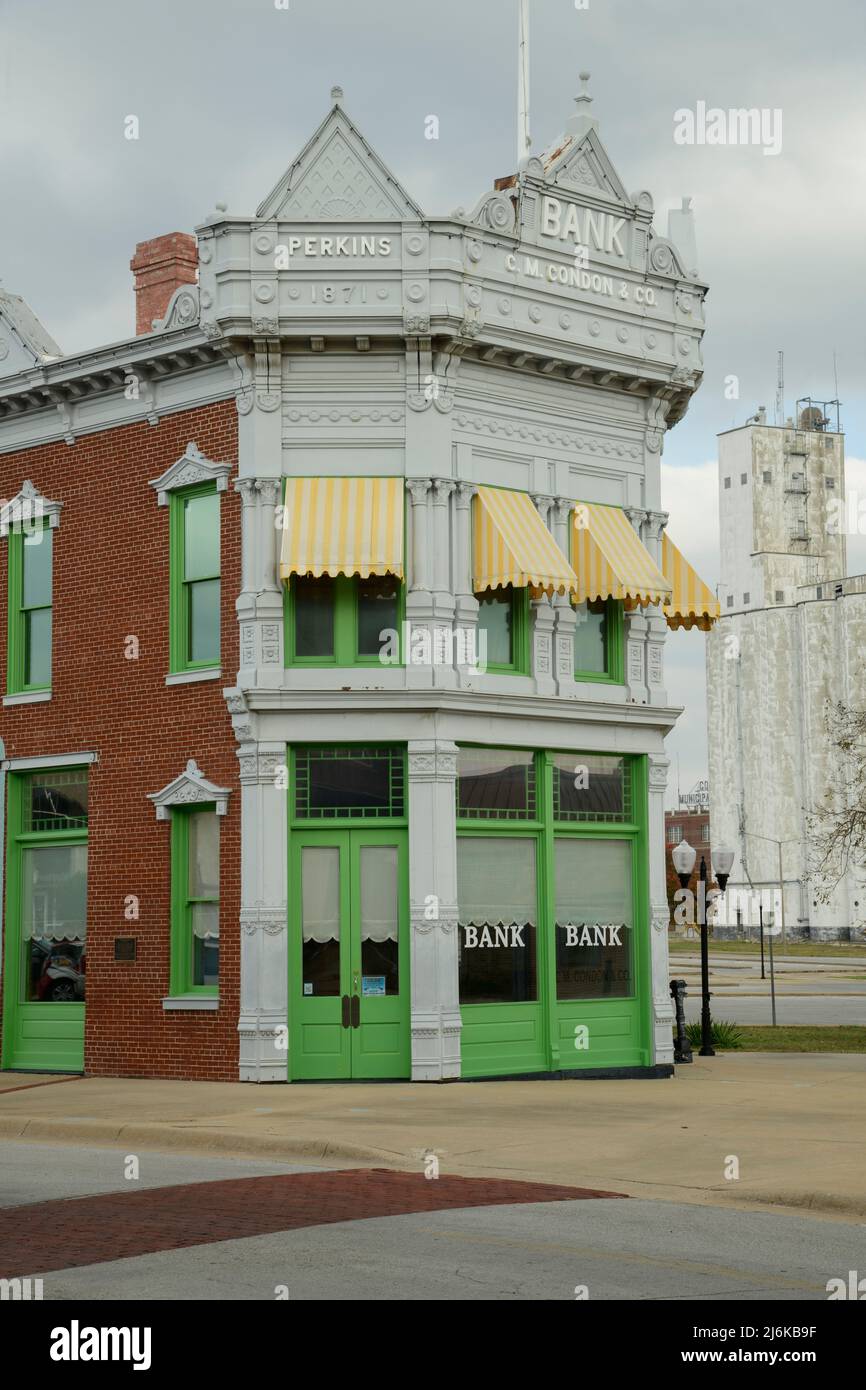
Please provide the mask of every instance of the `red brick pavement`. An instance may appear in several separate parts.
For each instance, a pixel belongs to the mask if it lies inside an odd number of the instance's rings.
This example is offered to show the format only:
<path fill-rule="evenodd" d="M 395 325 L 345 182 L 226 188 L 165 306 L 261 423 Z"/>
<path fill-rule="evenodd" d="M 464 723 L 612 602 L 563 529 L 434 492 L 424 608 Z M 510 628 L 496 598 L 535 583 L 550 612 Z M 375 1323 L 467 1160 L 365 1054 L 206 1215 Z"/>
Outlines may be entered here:
<path fill-rule="evenodd" d="M 485 1206 L 621 1197 L 625 1194 L 526 1182 L 452 1176 L 429 1180 L 419 1174 L 376 1169 L 314 1172 L 208 1182 L 36 1203 L 0 1210 L 0 1278 L 20 1277 L 164 1251 L 332 1223 L 429 1211 Z"/>

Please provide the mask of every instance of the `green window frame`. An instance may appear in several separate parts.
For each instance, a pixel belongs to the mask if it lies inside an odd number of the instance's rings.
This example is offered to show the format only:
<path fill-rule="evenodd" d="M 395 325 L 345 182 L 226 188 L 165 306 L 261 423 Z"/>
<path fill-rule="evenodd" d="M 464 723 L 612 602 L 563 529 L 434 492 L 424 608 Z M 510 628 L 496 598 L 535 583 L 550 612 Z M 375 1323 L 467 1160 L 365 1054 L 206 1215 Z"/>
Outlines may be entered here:
<path fill-rule="evenodd" d="M 486 670 L 495 674 L 507 674 L 528 675 L 530 671 L 530 597 L 528 588 L 518 588 L 511 585 L 476 593 L 475 597 L 479 603 L 478 649 L 478 661 L 483 660 L 480 637 L 481 631 L 481 603 L 490 597 L 497 598 L 501 602 L 505 596 L 510 603 L 511 660 L 507 663 L 487 662 Z"/>
<path fill-rule="evenodd" d="M 293 575 L 290 581 L 284 584 L 284 606 L 285 666 L 334 668 L 392 666 L 403 665 L 404 658 L 402 634 L 405 614 L 405 584 L 395 576 L 369 576 L 370 583 L 391 579 L 397 586 L 396 621 L 397 643 L 396 658 L 383 662 L 378 654 L 360 653 L 359 648 L 361 587 L 366 581 L 357 576 L 338 575 L 317 577 Z M 320 584 L 324 593 L 329 588 L 333 595 L 331 610 L 333 641 L 330 653 L 308 656 L 296 656 L 296 592 L 299 581 Z"/>
<path fill-rule="evenodd" d="M 621 684 L 624 680 L 624 606 L 621 600 L 606 599 L 603 606 L 605 623 L 604 638 L 605 670 L 601 671 L 589 671 L 581 669 L 578 664 L 577 644 L 575 642 L 575 667 L 574 676 L 576 681 L 581 681 L 612 684 Z M 581 616 L 580 610 L 584 605 L 575 605 L 579 624 Z M 598 604 L 587 605 L 597 612 Z"/>
<path fill-rule="evenodd" d="M 216 483 L 208 482 L 173 492 L 169 498 L 170 554 L 170 595 L 169 636 L 171 673 L 184 673 L 219 666 L 221 658 L 221 533 L 219 496 Z M 189 507 L 206 498 L 213 499 L 213 508 L 200 508 L 203 522 L 208 522 L 207 511 L 216 513 L 209 523 L 215 526 L 215 535 L 201 537 L 195 546 L 191 545 L 186 521 L 192 514 Z M 215 632 L 207 633 L 208 623 Z M 213 612 L 214 602 L 216 606 L 215 622 Z"/>
<path fill-rule="evenodd" d="M 13 694 L 51 690 L 53 619 L 53 531 L 46 517 L 26 530 L 13 531 L 8 538 L 7 675 L 7 694 Z"/>
<path fill-rule="evenodd" d="M 190 831 L 194 817 L 209 815 L 215 818 L 218 841 L 220 817 L 216 815 L 216 803 L 205 803 L 189 808 L 173 808 L 171 814 L 171 925 L 170 996 L 175 997 L 187 995 L 219 995 L 219 983 L 196 983 L 196 975 L 201 962 L 196 955 L 204 956 L 204 946 L 198 946 L 194 930 L 194 914 L 197 907 L 219 907 L 219 894 L 194 894 L 191 890 Z"/>

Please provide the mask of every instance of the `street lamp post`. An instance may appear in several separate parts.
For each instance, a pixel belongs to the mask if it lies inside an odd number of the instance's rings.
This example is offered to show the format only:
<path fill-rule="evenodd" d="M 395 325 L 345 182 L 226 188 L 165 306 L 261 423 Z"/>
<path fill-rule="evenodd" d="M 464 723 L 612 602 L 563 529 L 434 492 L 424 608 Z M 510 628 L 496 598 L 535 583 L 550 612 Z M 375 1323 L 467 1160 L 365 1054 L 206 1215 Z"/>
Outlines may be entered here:
<path fill-rule="evenodd" d="M 701 1056 L 714 1056 L 710 1007 L 707 912 L 707 867 L 705 857 L 702 853 L 699 875 L 698 908 L 698 925 L 700 930 L 701 952 L 701 981 L 702 995 L 701 1018 Z M 696 850 L 684 840 L 672 851 L 672 858 L 681 886 L 688 888 L 696 858 Z M 734 859 L 734 851 L 720 848 L 712 854 L 713 866 L 720 889 L 724 893 Z"/>

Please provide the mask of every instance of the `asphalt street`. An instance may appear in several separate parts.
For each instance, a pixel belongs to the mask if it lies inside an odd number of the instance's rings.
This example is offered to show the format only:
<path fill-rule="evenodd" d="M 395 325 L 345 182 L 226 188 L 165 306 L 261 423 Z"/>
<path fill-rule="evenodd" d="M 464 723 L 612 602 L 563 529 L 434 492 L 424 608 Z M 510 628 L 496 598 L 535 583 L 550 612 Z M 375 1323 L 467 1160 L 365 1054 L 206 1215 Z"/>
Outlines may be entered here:
<path fill-rule="evenodd" d="M 827 1281 L 864 1266 L 863 1223 L 639 1199 L 607 1200 L 602 1198 L 472 1207 L 337 1221 L 313 1210 L 305 1227 L 204 1243 L 114 1260 L 108 1248 L 98 1262 L 43 1272 L 45 1300 L 389 1300 L 614 1300 L 825 1300 Z M 213 1182 L 213 1218 L 216 1222 L 232 1186 L 273 1175 L 288 1182 L 316 1182 L 303 1175 L 328 1173 L 323 1168 L 153 1153 L 139 1154 L 140 1178 L 132 1181 L 124 1176 L 130 1156 L 118 1150 L 5 1142 L 0 1147 L 0 1200 L 6 1207 L 5 1219 L 24 1231 L 47 1202 L 74 1218 L 70 1197 L 110 1200 L 110 1193 L 133 1193 L 148 1185 L 155 1203 L 161 1190 Z"/>

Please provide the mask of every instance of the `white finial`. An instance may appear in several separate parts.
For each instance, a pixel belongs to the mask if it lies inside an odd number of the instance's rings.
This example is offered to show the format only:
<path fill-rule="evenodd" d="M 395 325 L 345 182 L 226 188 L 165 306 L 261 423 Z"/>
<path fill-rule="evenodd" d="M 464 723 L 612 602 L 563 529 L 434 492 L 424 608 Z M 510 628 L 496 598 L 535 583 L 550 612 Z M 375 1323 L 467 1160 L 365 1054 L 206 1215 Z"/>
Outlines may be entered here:
<path fill-rule="evenodd" d="M 227 211 L 227 203 L 220 201 L 215 203 L 215 208 L 217 212 L 223 213 Z"/>
<path fill-rule="evenodd" d="M 592 103 L 592 98 L 588 90 L 588 85 L 591 74 L 586 71 L 581 71 L 579 77 L 582 85 L 582 89 L 579 95 L 575 97 L 575 101 L 582 115 L 589 112 L 580 108 L 587 107 Z"/>
<path fill-rule="evenodd" d="M 344 93 L 343 88 L 337 85 L 332 87 L 330 95 L 333 102 L 339 102 L 343 99 Z"/>

